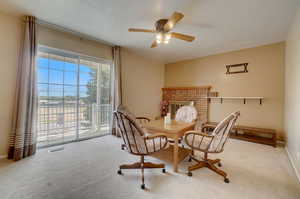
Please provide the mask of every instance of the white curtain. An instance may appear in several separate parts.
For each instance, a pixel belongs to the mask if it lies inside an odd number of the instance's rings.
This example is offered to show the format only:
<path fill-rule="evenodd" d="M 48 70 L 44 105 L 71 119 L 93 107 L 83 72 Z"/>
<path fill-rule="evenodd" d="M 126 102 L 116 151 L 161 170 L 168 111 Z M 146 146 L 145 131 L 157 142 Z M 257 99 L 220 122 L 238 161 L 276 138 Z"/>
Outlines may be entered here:
<path fill-rule="evenodd" d="M 113 111 L 115 111 L 116 110 L 118 106 L 122 104 L 122 91 L 121 72 L 121 47 L 119 46 L 115 46 L 112 48 L 113 52 L 113 61 L 114 73 L 113 96 Z M 116 125 L 115 119 L 113 117 L 112 126 L 112 134 L 116 136 L 120 136 L 117 130 Z"/>
<path fill-rule="evenodd" d="M 13 117 L 12 131 L 10 136 L 8 158 L 10 159 L 19 160 L 31 155 L 35 154 L 36 150 L 36 122 L 35 122 L 37 106 L 36 77 L 36 66 L 35 66 L 37 50 L 36 33 L 36 21 L 35 17 L 29 16 L 25 16 L 25 28 L 23 41 L 21 49 L 18 69 L 17 84 L 15 97 L 14 118 Z"/>

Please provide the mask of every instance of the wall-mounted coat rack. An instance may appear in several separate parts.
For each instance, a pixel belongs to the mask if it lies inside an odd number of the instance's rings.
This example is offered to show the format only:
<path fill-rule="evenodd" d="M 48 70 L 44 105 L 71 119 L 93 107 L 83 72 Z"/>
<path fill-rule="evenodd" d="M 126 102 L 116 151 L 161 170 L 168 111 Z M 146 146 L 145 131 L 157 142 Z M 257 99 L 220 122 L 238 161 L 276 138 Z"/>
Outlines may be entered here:
<path fill-rule="evenodd" d="M 248 63 L 242 63 L 240 64 L 226 65 L 227 72 L 225 73 L 228 74 L 244 73 L 248 73 L 248 67 L 247 69 Z"/>
<path fill-rule="evenodd" d="M 229 99 L 230 100 L 243 100 L 244 104 L 246 104 L 246 101 L 249 100 L 259 100 L 259 104 L 262 105 L 262 104 L 264 97 L 204 97 L 209 100 L 207 101 L 210 102 L 211 102 L 212 99 L 220 99 L 220 103 L 223 103 L 223 100 Z"/>

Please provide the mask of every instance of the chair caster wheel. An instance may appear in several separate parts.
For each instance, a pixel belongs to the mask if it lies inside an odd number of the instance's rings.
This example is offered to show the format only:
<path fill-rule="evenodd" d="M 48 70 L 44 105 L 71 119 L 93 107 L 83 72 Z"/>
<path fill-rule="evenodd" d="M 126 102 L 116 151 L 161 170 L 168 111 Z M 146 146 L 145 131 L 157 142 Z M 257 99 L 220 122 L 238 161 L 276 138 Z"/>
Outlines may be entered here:
<path fill-rule="evenodd" d="M 119 169 L 117 173 L 120 175 L 122 175 L 122 171 L 120 170 Z"/>
<path fill-rule="evenodd" d="M 166 173 L 166 169 L 164 167 L 162 170 L 163 173 Z"/>
<path fill-rule="evenodd" d="M 218 166 L 221 167 L 222 167 L 222 165 L 219 161 Z"/>
<path fill-rule="evenodd" d="M 144 191 L 145 187 L 145 184 L 142 184 L 141 186 L 141 190 L 142 188 Z"/>
<path fill-rule="evenodd" d="M 189 171 L 187 174 L 190 178 L 192 176 L 192 172 Z"/>
<path fill-rule="evenodd" d="M 225 178 L 224 181 L 225 183 L 229 183 L 230 182 L 228 178 Z"/>

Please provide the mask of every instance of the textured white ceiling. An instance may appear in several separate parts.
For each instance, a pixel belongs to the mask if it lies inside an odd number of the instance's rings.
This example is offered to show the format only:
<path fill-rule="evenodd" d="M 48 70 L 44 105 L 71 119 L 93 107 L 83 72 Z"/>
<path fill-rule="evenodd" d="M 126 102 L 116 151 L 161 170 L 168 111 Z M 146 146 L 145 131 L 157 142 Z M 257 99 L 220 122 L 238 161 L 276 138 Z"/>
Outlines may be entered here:
<path fill-rule="evenodd" d="M 288 28 L 295 14 L 297 8 L 300 4 L 300 0 L 0 0 L 0 10 L 14 14 L 31 14 L 45 21 L 62 26 L 94 37 L 114 44 L 123 46 L 131 49 L 143 56 L 159 60 L 167 63 L 185 59 L 189 59 L 213 54 L 245 48 L 277 42 L 285 40 Z M 184 13 L 185 17 L 174 29 L 174 31 L 188 34 L 196 36 L 196 40 L 191 43 L 185 42 L 180 40 L 172 39 L 168 45 L 160 45 L 158 48 L 150 49 L 150 46 L 155 37 L 155 34 L 143 33 L 129 33 L 127 28 L 153 28 L 155 21 L 161 18 L 168 18 L 175 10 Z"/>

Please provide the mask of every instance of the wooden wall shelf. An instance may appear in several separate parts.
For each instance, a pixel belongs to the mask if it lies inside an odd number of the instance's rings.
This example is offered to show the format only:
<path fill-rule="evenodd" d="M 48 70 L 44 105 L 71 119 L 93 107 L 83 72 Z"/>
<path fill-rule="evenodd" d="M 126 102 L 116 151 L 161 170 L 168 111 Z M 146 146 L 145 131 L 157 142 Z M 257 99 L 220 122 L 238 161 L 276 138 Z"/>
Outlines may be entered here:
<path fill-rule="evenodd" d="M 263 102 L 264 97 L 206 97 L 204 98 L 208 99 L 209 103 L 212 99 L 220 99 L 220 103 L 223 103 L 223 100 L 229 99 L 230 100 L 243 100 L 244 104 L 246 104 L 246 101 L 249 100 L 258 100 L 261 106 L 262 104 L 262 100 Z"/>

